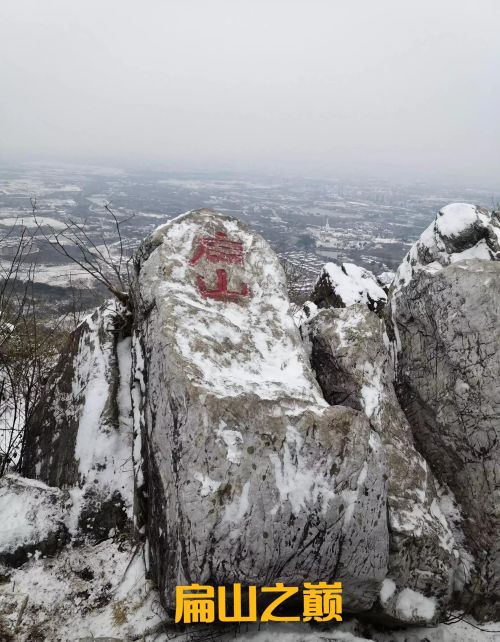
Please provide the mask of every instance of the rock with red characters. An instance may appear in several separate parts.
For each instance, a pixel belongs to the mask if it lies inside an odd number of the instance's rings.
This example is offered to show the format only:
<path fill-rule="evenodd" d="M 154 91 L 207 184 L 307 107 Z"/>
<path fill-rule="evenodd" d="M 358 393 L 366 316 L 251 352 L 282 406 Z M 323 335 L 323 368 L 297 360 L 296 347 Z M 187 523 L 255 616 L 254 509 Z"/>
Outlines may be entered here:
<path fill-rule="evenodd" d="M 136 258 L 135 298 L 137 302 L 135 348 L 136 376 L 145 382 L 136 404 L 143 437 L 144 477 L 148 502 L 147 529 L 152 569 L 167 607 L 173 607 L 175 586 L 193 583 L 270 585 L 278 580 L 296 586 L 306 581 L 343 581 L 345 606 L 354 611 L 368 610 L 376 600 L 387 569 L 386 473 L 377 435 L 362 412 L 346 407 L 329 407 L 319 389 L 289 309 L 284 275 L 277 258 L 265 240 L 234 219 L 205 209 L 188 213 L 157 229 L 142 247 Z"/>

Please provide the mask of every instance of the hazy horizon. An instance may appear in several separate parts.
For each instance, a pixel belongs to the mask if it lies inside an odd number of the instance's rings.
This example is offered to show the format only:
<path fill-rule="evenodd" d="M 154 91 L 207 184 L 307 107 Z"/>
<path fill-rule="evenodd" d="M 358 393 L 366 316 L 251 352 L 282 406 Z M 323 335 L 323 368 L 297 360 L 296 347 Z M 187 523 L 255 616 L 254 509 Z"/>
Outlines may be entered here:
<path fill-rule="evenodd" d="M 461 6 L 448 0 L 415 3 L 410 7 L 394 0 L 343 2 L 297 0 L 266 2 L 171 0 L 126 1 L 3 0 L 0 6 L 0 64 L 2 88 L 0 103 L 0 159 L 101 163 L 105 165 L 161 167 L 173 172 L 249 172 L 301 176 L 353 175 L 410 180 L 446 180 L 495 186 L 500 183 L 500 37 L 500 4 L 495 0 L 481 0 Z"/>

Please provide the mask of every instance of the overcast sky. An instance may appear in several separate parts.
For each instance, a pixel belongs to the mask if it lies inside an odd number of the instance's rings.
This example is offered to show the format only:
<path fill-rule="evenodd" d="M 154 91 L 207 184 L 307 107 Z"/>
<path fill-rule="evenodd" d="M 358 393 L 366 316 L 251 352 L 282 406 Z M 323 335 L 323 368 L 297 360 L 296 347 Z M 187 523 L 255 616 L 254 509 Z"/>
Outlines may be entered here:
<path fill-rule="evenodd" d="M 500 183 L 500 0 L 0 0 L 0 156 L 34 156 L 51 159 L 108 161 L 125 165 L 158 162 L 172 169 L 234 169 L 325 175 L 334 172 L 445 178 Z"/>

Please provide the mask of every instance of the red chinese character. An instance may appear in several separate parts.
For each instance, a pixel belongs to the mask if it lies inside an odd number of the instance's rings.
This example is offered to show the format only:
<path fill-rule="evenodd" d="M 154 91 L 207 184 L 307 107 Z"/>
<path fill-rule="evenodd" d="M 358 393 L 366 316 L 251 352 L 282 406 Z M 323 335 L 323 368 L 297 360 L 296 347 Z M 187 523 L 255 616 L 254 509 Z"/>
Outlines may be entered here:
<path fill-rule="evenodd" d="M 247 284 L 241 283 L 240 292 L 227 290 L 228 280 L 226 270 L 222 269 L 216 269 L 217 279 L 217 287 L 213 290 L 209 290 L 206 286 L 204 279 L 199 275 L 196 276 L 199 290 L 204 298 L 211 298 L 217 300 L 234 300 L 241 296 L 246 297 L 249 295 L 249 289 Z"/>
<path fill-rule="evenodd" d="M 217 232 L 214 237 L 205 237 L 198 239 L 198 245 L 194 255 L 189 264 L 196 265 L 204 256 L 209 262 L 216 263 L 237 264 L 242 265 L 244 264 L 243 242 L 229 240 L 225 232 Z"/>

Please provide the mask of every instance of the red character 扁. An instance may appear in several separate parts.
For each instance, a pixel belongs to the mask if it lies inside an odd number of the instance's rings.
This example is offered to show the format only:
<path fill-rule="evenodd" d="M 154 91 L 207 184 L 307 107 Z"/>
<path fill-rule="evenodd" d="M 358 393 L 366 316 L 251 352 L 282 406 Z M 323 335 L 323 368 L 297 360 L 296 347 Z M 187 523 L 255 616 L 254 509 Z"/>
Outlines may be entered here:
<path fill-rule="evenodd" d="M 217 232 L 214 237 L 203 237 L 197 240 L 199 241 L 193 256 L 190 261 L 190 265 L 195 265 L 200 262 L 203 258 L 212 263 L 219 263 L 237 265 L 244 265 L 244 258 L 243 243 L 239 241 L 234 241 L 230 240 L 225 232 Z M 245 297 L 249 296 L 249 289 L 247 284 L 242 282 L 239 291 L 233 291 L 228 289 L 228 279 L 227 270 L 220 268 L 216 270 L 216 286 L 213 290 L 208 288 L 203 277 L 199 275 L 196 276 L 198 288 L 204 298 L 210 298 L 221 301 L 232 301 L 236 300 L 240 297 Z"/>
<path fill-rule="evenodd" d="M 216 232 L 215 237 L 203 237 L 198 240 L 198 246 L 190 262 L 191 265 L 196 265 L 204 256 L 209 262 L 216 263 L 237 264 L 242 265 L 244 264 L 243 242 L 229 240 L 225 232 Z"/>

